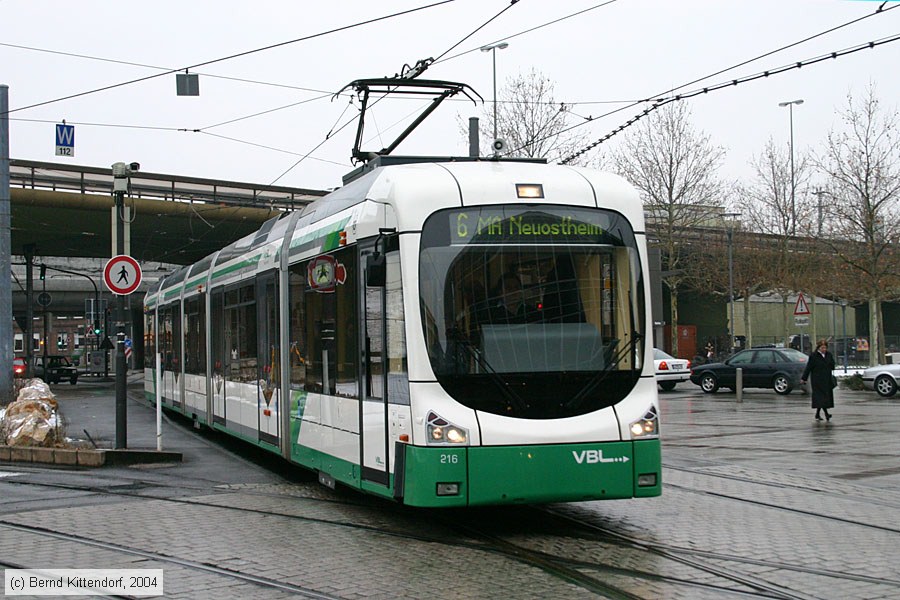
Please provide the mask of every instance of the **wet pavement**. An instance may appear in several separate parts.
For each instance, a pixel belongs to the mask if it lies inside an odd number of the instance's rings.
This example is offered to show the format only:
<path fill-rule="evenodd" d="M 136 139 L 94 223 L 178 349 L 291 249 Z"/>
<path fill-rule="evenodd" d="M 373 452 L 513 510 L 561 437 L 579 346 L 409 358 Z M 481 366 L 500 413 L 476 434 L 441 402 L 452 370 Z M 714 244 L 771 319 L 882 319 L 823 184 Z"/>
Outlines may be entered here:
<path fill-rule="evenodd" d="M 90 469 L 0 462 L 0 568 L 163 568 L 166 598 L 586 598 L 900 598 L 900 397 L 884 399 L 871 392 L 837 390 L 833 421 L 815 422 L 808 398 L 797 391 L 785 397 L 764 390 L 746 390 L 740 403 L 728 392 L 706 395 L 689 382 L 661 395 L 665 487 L 661 498 L 448 511 L 410 509 L 345 490 L 321 488 L 312 476 L 213 435 L 199 435 L 183 419 L 163 419 L 163 448 L 183 452 L 184 462 Z M 71 435 L 111 445 L 115 437 L 114 385 L 106 382 L 81 381 L 75 386 L 54 386 Z M 141 398 L 142 385 L 136 377 L 129 386 L 128 447 L 155 448 L 155 412 Z"/>

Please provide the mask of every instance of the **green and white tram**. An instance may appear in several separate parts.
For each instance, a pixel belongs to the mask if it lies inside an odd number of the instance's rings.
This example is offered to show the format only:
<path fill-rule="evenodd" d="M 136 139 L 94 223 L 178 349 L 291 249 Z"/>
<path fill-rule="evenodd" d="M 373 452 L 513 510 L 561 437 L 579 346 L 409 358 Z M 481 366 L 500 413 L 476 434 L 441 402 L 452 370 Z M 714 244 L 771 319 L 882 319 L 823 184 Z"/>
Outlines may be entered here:
<path fill-rule="evenodd" d="M 657 397 L 651 346 L 644 338 L 651 323 L 643 212 L 637 192 L 619 177 L 586 169 L 531 162 L 462 159 L 424 162 L 381 157 L 352 182 L 301 210 L 267 222 L 255 233 L 161 280 L 145 298 L 146 394 L 201 424 L 236 436 L 317 472 L 326 486 L 338 483 L 414 506 L 443 507 L 647 497 L 661 494 L 661 465 Z M 159 378 L 154 367 L 157 352 L 162 366 Z"/>

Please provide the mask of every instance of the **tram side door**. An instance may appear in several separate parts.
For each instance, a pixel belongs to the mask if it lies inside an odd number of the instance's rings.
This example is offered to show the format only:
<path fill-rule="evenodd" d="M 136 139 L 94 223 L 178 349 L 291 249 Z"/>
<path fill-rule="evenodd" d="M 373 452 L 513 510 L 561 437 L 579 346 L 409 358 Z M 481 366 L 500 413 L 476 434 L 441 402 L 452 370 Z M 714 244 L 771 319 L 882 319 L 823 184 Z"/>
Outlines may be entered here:
<path fill-rule="evenodd" d="M 175 356 L 175 332 L 173 320 L 173 308 L 171 304 L 159 310 L 159 327 L 162 357 L 161 365 L 162 371 L 162 399 L 173 406 L 176 398 L 175 392 L 176 380 L 174 369 L 178 362 Z"/>
<path fill-rule="evenodd" d="M 374 252 L 374 245 L 360 246 L 360 265 L 365 265 L 365 276 L 360 278 L 362 317 L 364 321 L 361 344 L 363 360 L 362 369 L 361 443 L 361 471 L 362 479 L 387 486 L 389 482 L 388 411 L 386 290 L 385 284 L 371 285 L 370 271 L 375 268 L 368 259 Z"/>
<path fill-rule="evenodd" d="M 278 288 L 275 270 L 258 276 L 256 283 L 258 342 L 258 360 L 257 411 L 259 440 L 278 446 L 280 426 L 279 412 L 280 404 L 280 358 L 279 335 Z"/>
<path fill-rule="evenodd" d="M 211 381 L 212 413 L 212 423 L 222 425 L 226 425 L 226 401 L 225 370 L 230 364 L 225 350 L 224 321 L 224 292 L 223 287 L 213 290 L 211 298 L 211 316 L 210 320 L 212 376 Z"/>

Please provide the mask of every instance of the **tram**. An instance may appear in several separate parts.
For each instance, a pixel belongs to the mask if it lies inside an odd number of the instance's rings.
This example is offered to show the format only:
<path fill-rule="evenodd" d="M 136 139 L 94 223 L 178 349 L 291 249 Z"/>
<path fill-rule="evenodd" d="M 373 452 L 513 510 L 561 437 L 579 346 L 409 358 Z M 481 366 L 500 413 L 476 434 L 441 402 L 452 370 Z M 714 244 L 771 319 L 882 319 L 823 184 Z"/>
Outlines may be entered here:
<path fill-rule="evenodd" d="M 452 507 L 647 497 L 661 494 L 659 415 L 650 329 L 649 284 L 643 212 L 637 192 L 618 176 L 582 168 L 511 159 L 430 159 L 384 156 L 373 159 L 342 187 L 298 211 L 271 219 L 253 234 L 160 280 L 145 296 L 145 395 L 204 426 L 230 434 L 318 473 L 319 482 L 332 487 L 339 484 L 417 507 Z"/>

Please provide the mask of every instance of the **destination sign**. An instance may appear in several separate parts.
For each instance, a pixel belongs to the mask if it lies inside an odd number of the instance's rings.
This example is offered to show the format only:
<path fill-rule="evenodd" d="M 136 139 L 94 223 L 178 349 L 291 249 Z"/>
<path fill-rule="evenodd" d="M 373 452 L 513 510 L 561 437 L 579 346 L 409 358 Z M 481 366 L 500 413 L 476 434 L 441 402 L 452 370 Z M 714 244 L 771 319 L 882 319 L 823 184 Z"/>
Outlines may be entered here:
<path fill-rule="evenodd" d="M 606 227 L 610 219 L 608 214 L 598 211 L 554 208 L 550 210 L 516 209 L 491 207 L 482 209 L 449 211 L 449 227 L 452 244 L 539 243 L 573 243 L 584 244 L 611 243 L 613 240 L 604 240 L 608 233 Z"/>

